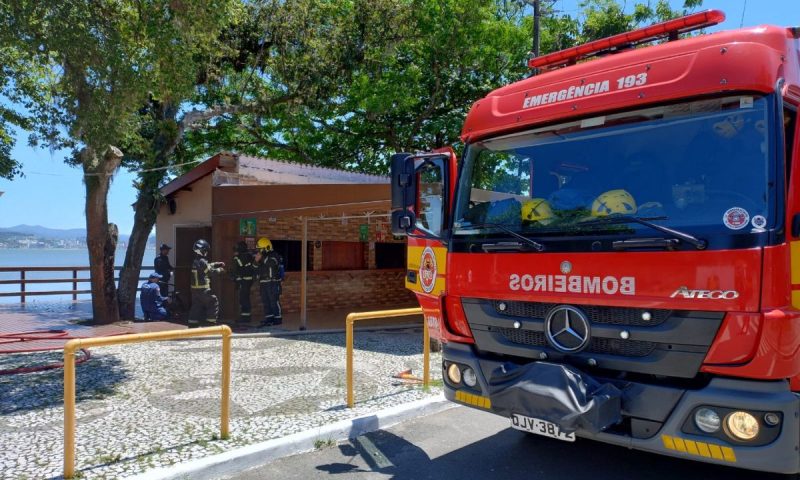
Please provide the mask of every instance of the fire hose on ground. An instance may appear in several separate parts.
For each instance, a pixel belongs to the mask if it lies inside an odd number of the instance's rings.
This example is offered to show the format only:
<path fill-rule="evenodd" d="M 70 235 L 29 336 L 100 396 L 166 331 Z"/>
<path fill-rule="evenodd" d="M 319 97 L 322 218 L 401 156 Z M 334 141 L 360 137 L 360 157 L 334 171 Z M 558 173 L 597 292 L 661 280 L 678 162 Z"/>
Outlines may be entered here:
<path fill-rule="evenodd" d="M 30 353 L 57 350 L 62 349 L 61 345 L 53 347 L 42 347 L 19 349 L 3 349 L 3 345 L 12 344 L 17 344 L 21 342 L 46 341 L 52 341 L 65 342 L 72 339 L 82 337 L 76 337 L 70 336 L 66 330 L 41 330 L 37 331 L 30 331 L 10 333 L 0 333 L 0 354 L 17 353 Z M 64 362 L 55 362 L 49 364 L 0 370 L 0 375 L 8 375 L 29 373 L 33 373 L 62 368 Z M 82 355 L 75 360 L 76 364 L 80 364 L 88 361 L 91 357 L 90 352 L 86 349 L 79 349 Z"/>

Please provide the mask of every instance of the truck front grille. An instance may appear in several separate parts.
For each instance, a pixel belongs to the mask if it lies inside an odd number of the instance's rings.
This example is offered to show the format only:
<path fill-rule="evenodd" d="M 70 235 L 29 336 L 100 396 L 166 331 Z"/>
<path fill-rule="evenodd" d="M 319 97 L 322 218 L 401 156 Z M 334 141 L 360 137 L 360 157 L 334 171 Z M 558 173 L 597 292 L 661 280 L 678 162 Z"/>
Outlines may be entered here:
<path fill-rule="evenodd" d="M 595 306 L 580 306 L 592 323 L 631 326 L 653 326 L 660 325 L 670 317 L 672 310 L 611 307 Z M 496 300 L 492 302 L 496 312 L 501 315 L 507 316 L 544 319 L 549 311 L 561 304 L 551 303 L 508 301 L 500 301 Z M 649 320 L 643 319 L 643 315 L 646 311 L 651 315 Z M 501 304 L 505 309 L 501 309 Z"/>
<path fill-rule="evenodd" d="M 549 342 L 545 335 L 546 319 L 549 313 L 562 304 L 473 298 L 462 298 L 462 305 L 475 341 L 475 348 L 482 352 L 523 359 L 538 360 L 544 358 L 551 362 L 569 363 L 581 368 L 593 365 L 604 370 L 641 373 L 670 377 L 691 378 L 696 376 L 724 318 L 724 312 L 675 310 L 632 307 L 584 305 L 579 304 L 569 305 L 581 312 L 589 322 L 590 339 L 585 348 L 577 352 L 565 353 Z"/>
<path fill-rule="evenodd" d="M 591 353 L 623 356 L 626 357 L 643 357 L 651 354 L 656 347 L 656 343 L 653 342 L 632 340 L 626 341 L 616 339 L 600 338 L 596 337 L 591 339 L 589 345 L 585 351 Z M 507 328 L 497 328 L 496 330 L 511 342 L 516 344 L 542 347 L 548 345 L 544 333 L 536 331 Z"/>

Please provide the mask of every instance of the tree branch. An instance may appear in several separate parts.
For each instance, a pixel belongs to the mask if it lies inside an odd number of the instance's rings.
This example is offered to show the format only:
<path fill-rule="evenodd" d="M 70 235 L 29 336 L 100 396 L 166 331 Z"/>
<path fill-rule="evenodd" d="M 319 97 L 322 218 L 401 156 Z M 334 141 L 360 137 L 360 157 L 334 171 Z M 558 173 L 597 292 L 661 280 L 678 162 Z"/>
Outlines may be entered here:
<path fill-rule="evenodd" d="M 210 120 L 224 115 L 246 113 L 250 113 L 268 110 L 278 105 L 290 102 L 298 98 L 298 94 L 290 94 L 274 98 L 264 102 L 255 102 L 233 105 L 226 104 L 216 105 L 204 110 L 194 109 L 186 113 L 178 123 L 177 131 L 174 137 L 170 143 L 166 145 L 163 151 L 165 156 L 172 154 L 177 147 L 186 131 L 190 131 L 196 128 L 200 125 Z"/>

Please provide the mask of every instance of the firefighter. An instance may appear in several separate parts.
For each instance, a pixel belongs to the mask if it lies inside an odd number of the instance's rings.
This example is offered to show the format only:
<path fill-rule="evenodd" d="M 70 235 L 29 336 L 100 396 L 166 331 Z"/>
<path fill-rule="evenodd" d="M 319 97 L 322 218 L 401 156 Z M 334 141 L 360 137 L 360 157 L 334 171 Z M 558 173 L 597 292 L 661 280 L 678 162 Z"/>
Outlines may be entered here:
<path fill-rule="evenodd" d="M 249 252 L 246 241 L 239 241 L 236 246 L 236 253 L 233 259 L 233 268 L 232 275 L 236 283 L 238 290 L 238 295 L 240 308 L 239 323 L 245 324 L 250 322 L 251 316 L 251 304 L 250 295 L 254 274 L 253 255 Z"/>
<path fill-rule="evenodd" d="M 260 326 L 270 326 L 282 324 L 282 313 L 280 303 L 281 287 L 281 283 L 284 277 L 284 268 L 282 255 L 273 250 L 272 242 L 268 239 L 263 237 L 258 240 L 257 246 L 258 250 L 255 258 L 258 274 L 261 298 L 264 308 L 264 319 Z"/>
<path fill-rule="evenodd" d="M 160 254 L 154 259 L 154 271 L 162 276 L 159 282 L 160 293 L 162 297 L 168 297 L 169 293 L 169 283 L 171 276 L 171 274 L 174 269 L 170 262 L 168 255 L 171 248 L 168 244 L 162 243 L 160 247 Z"/>
<path fill-rule="evenodd" d="M 191 268 L 191 308 L 189 314 L 189 328 L 198 327 L 200 321 L 204 320 L 212 324 L 216 324 L 219 312 L 219 306 L 217 297 L 211 293 L 210 274 L 224 272 L 224 262 L 208 262 L 206 258 L 210 250 L 210 245 L 206 240 L 201 239 L 194 242 L 193 249 L 195 256 Z"/>

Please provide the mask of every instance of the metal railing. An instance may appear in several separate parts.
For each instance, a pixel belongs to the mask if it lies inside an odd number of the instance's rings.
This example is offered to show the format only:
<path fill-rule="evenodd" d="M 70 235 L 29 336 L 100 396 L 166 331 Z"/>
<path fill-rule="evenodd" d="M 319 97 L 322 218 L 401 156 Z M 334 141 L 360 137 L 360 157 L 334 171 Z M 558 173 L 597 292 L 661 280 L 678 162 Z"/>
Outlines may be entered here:
<path fill-rule="evenodd" d="M 231 350 L 231 328 L 225 325 L 185 330 L 181 330 L 80 339 L 74 339 L 67 342 L 64 348 L 64 462 L 63 475 L 67 480 L 75 475 L 75 430 L 76 426 L 75 411 L 76 394 L 75 379 L 75 354 L 77 350 L 84 348 L 165 340 L 215 335 L 222 335 L 221 413 L 220 426 L 220 439 L 227 439 L 229 435 L 229 405 L 231 370 L 230 360 Z"/>
<path fill-rule="evenodd" d="M 24 267 L 0 267 L 0 273 L 18 273 L 20 278 L 12 279 L 0 279 L 0 285 L 19 285 L 21 290 L 14 292 L 0 292 L 0 297 L 20 297 L 20 303 L 26 303 L 26 298 L 30 296 L 59 295 L 72 295 L 72 300 L 77 301 L 78 294 L 90 294 L 92 290 L 78 288 L 78 283 L 88 283 L 92 280 L 88 277 L 79 277 L 78 272 L 90 271 L 88 266 L 28 266 Z M 25 285 L 38 284 L 57 284 L 60 283 L 72 283 L 72 290 L 56 290 L 32 291 L 27 289 Z M 27 272 L 71 272 L 71 278 L 28 278 Z M 142 268 L 141 271 L 146 272 L 152 271 L 152 268 Z M 116 272 L 121 271 L 123 267 L 119 266 L 114 268 Z M 139 281 L 147 280 L 147 277 L 140 277 Z"/>
<path fill-rule="evenodd" d="M 348 408 L 353 408 L 355 404 L 353 386 L 353 373 L 354 327 L 354 323 L 361 320 L 390 318 L 421 314 L 424 313 L 420 307 L 410 308 L 378 311 L 351 313 L 346 316 L 346 372 L 347 404 Z M 428 388 L 430 381 L 430 341 L 427 323 L 423 321 L 423 386 Z"/>

